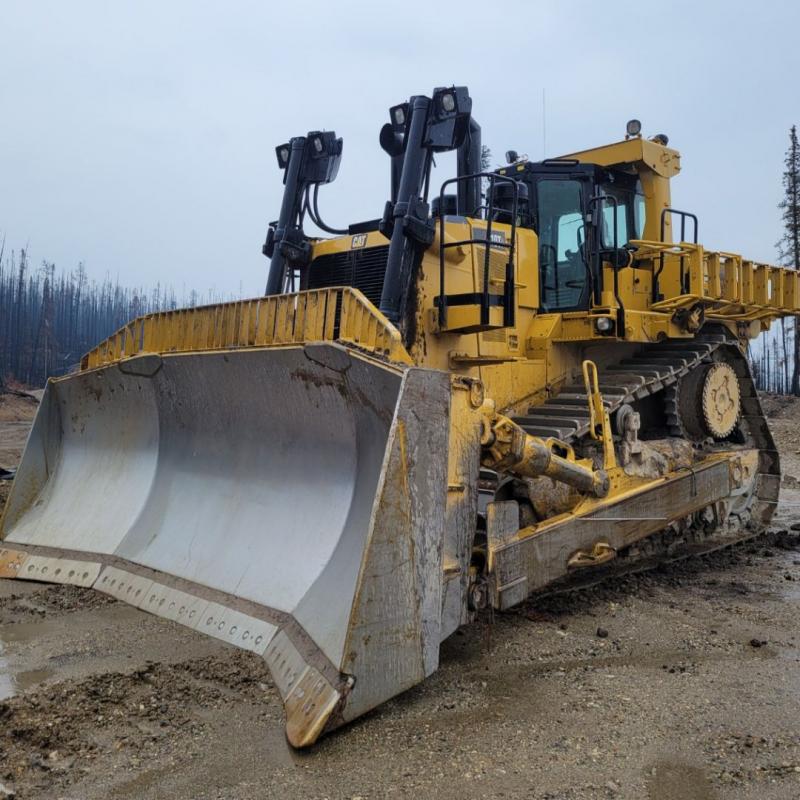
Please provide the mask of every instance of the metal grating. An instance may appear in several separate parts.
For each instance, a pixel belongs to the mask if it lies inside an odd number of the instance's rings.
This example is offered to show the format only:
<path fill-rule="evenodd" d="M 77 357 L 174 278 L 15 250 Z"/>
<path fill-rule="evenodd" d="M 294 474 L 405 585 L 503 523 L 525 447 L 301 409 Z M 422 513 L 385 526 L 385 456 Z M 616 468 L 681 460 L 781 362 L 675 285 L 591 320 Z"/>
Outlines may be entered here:
<path fill-rule="evenodd" d="M 360 290 L 375 306 L 379 306 L 388 256 L 389 246 L 379 246 L 329 254 L 320 256 L 313 260 L 308 271 L 308 289 L 317 289 L 343 286 L 347 286 Z"/>

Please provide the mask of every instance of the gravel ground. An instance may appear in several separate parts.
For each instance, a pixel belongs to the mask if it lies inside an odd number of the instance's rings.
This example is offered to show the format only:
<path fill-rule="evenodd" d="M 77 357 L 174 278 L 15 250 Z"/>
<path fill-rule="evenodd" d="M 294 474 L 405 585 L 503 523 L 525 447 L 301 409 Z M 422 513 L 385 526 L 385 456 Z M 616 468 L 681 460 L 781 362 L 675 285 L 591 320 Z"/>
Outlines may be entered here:
<path fill-rule="evenodd" d="M 509 614 L 489 616 L 443 643 L 441 669 L 422 684 L 302 753 L 292 752 L 284 742 L 282 706 L 261 659 L 86 590 L 0 580 L 0 783 L 21 798 L 150 798 L 252 800 L 259 798 L 473 798 L 709 800 L 718 798 L 774 800 L 800 798 L 800 538 L 791 525 L 800 526 L 800 404 L 768 398 L 768 407 L 785 462 L 782 505 L 773 531 L 753 544 L 569 595 L 542 600 Z M 0 403 L 0 443 L 6 439 Z"/>

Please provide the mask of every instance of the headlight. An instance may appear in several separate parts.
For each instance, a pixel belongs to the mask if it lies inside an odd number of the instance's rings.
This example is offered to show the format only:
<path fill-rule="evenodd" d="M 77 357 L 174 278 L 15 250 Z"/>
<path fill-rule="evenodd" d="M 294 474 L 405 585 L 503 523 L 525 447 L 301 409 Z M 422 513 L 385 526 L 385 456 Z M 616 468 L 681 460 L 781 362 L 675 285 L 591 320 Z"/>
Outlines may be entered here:
<path fill-rule="evenodd" d="M 595 322 L 595 326 L 598 332 L 603 333 L 607 333 L 611 331 L 614 327 L 614 323 L 612 318 L 603 316 L 596 318 Z"/>
<path fill-rule="evenodd" d="M 456 106 L 454 94 L 450 93 L 446 93 L 442 95 L 441 101 L 443 110 L 449 113 L 454 111 Z"/>

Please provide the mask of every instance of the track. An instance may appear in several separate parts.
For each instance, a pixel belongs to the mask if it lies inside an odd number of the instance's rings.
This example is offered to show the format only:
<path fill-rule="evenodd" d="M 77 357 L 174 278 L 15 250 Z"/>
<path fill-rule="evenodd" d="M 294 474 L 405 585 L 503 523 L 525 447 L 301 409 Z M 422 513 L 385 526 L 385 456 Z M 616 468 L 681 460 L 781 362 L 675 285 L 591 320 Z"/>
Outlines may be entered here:
<path fill-rule="evenodd" d="M 735 339 L 722 329 L 688 341 L 674 340 L 644 346 L 636 355 L 599 370 L 600 391 L 611 415 L 625 403 L 635 408 L 639 401 L 675 386 L 680 379 L 702 363 L 714 360 L 724 360 L 734 368 L 740 384 L 742 412 L 739 426 L 747 447 L 759 450 L 758 473 L 745 507 L 732 510 L 721 520 L 717 512 L 710 516 L 694 515 L 690 522 L 679 521 L 619 553 L 617 558 L 605 565 L 582 570 L 547 587 L 539 596 L 582 589 L 622 575 L 649 570 L 663 564 L 696 557 L 745 542 L 765 531 L 775 511 L 780 487 L 779 455 L 762 409 L 748 364 Z M 532 435 L 556 438 L 577 447 L 587 435 L 589 424 L 588 399 L 583 385 L 569 385 L 557 396 L 513 420 Z M 668 395 L 665 399 L 665 425 L 674 435 L 679 425 L 675 401 Z"/>

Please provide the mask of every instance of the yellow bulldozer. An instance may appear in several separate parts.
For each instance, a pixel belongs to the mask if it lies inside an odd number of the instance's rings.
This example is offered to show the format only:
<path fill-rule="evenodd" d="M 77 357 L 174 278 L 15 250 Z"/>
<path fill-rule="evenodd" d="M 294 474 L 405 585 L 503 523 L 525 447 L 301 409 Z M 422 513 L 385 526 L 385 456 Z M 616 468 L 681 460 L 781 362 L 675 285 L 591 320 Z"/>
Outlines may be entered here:
<path fill-rule="evenodd" d="M 49 381 L 0 525 L 0 576 L 88 586 L 265 658 L 284 701 L 288 741 L 300 748 L 425 679 L 437 668 L 441 642 L 486 609 L 506 610 L 527 598 L 672 558 L 695 555 L 755 536 L 768 525 L 779 497 L 779 462 L 746 359 L 747 344 L 775 319 L 800 312 L 798 273 L 701 246 L 696 215 L 671 207 L 670 181 L 680 170 L 680 157 L 663 134 L 647 138 L 633 119 L 623 141 L 535 163 L 510 151 L 503 167 L 481 172 L 481 134 L 466 87 L 444 87 L 392 107 L 379 139 L 389 158 L 390 196 L 380 217 L 336 230 L 320 217 L 319 188 L 336 178 L 343 145 L 333 132 L 313 131 L 275 149 L 284 184 L 283 202 L 263 248 L 270 264 L 265 297 L 153 314 L 134 319 L 83 357 L 78 372 Z M 455 150 L 457 173 L 432 197 L 430 175 L 435 154 Z M 329 237 L 311 236 L 303 228 L 308 218 Z"/>

